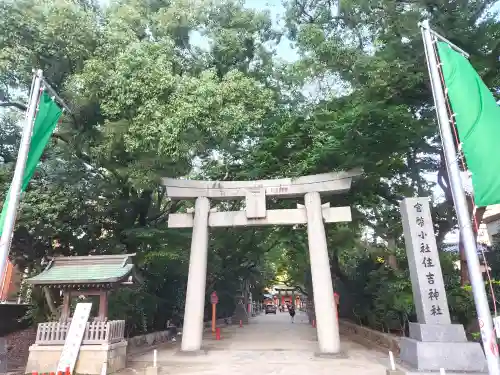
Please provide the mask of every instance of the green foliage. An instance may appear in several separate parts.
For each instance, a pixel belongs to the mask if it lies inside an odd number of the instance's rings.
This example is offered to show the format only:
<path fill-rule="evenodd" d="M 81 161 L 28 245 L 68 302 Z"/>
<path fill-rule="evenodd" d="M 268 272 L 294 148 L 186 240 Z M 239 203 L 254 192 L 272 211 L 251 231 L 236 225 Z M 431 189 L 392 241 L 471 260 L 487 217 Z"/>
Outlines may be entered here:
<path fill-rule="evenodd" d="M 399 269 L 393 269 L 382 257 L 378 256 L 379 252 L 375 251 L 369 252 L 364 251 L 360 253 L 361 257 L 357 262 L 357 266 L 348 270 L 348 279 L 345 284 L 348 295 L 343 302 L 348 305 L 342 309 L 342 296 L 341 300 L 341 312 L 346 317 L 362 324 L 386 331 L 408 332 L 408 322 L 416 320 L 416 315 L 409 272 L 404 255 L 404 250 L 400 249 L 397 254 Z M 472 293 L 470 287 L 460 287 L 459 271 L 455 269 L 454 264 L 458 259 L 456 255 L 442 252 L 440 258 L 448 301 L 451 318 L 453 322 L 462 324 L 467 327 L 476 319 L 476 315 Z"/>
<path fill-rule="evenodd" d="M 0 38 L 0 83 L 2 107 L 0 133 L 0 183 L 3 191 L 7 191 L 19 138 L 15 123 L 20 118 L 15 110 L 23 108 L 33 65 L 42 69 L 46 78 L 71 106 L 73 113 L 65 115 L 22 202 L 11 253 L 12 258 L 20 267 L 39 272 L 43 260 L 50 256 L 127 253 L 137 252 L 137 263 L 146 282 L 137 290 L 121 290 L 111 294 L 110 318 L 127 317 L 129 334 L 164 328 L 168 318 L 179 323 L 183 313 L 188 264 L 190 231 L 175 231 L 167 229 L 168 213 L 185 208 L 185 204 L 169 201 L 159 178 L 182 176 L 192 172 L 193 163 L 216 152 L 225 155 L 239 148 L 276 108 L 275 92 L 262 84 L 269 76 L 262 71 L 270 66 L 269 54 L 262 45 L 278 37 L 267 14 L 243 8 L 238 1 L 215 2 L 203 0 L 198 7 L 190 7 L 191 2 L 141 2 L 124 0 L 112 2 L 104 10 L 92 2 L 24 0 L 20 2 L 4 1 L 0 3 L 1 26 L 5 31 Z M 271 277 L 259 257 L 266 250 L 267 231 L 260 238 L 264 243 L 255 245 L 251 233 L 245 231 L 236 238 L 227 233 L 213 239 L 206 295 L 216 288 L 221 297 L 221 314 L 230 315 L 234 306 L 233 298 L 243 278 L 251 280 L 255 289 L 267 283 L 263 278 Z M 45 320 L 58 312 L 59 298 L 54 299 L 54 309 L 44 302 L 43 294 L 33 291 L 31 299 L 34 304 L 32 314 L 35 320 Z M 192 32 L 200 33 L 208 40 L 208 50 L 192 45 Z"/>
<path fill-rule="evenodd" d="M 387 267 L 382 266 L 379 269 L 369 272 L 367 285 L 364 292 L 372 297 L 372 308 L 367 318 L 370 325 L 375 326 L 381 324 L 383 328 L 390 329 L 398 329 L 405 331 L 406 325 L 414 313 L 413 298 L 411 288 L 411 284 L 407 272 L 394 272 Z"/>
<path fill-rule="evenodd" d="M 450 313 L 454 322 L 462 324 L 466 327 L 471 323 L 476 320 L 476 316 L 477 317 L 473 299 L 472 292 L 468 287 L 462 287 L 457 284 L 452 287 L 448 287 L 447 294 Z"/>

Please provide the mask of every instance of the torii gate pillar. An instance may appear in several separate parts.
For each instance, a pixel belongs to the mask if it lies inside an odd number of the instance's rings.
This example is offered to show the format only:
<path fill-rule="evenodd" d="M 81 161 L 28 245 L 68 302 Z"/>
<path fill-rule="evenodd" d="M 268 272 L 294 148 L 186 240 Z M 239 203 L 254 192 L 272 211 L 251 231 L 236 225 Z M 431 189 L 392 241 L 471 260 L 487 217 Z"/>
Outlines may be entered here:
<path fill-rule="evenodd" d="M 208 247 L 208 221 L 210 206 L 209 198 L 203 197 L 197 197 L 195 205 L 194 220 L 193 227 L 191 247 L 189 262 L 188 281 L 185 306 L 182 343 L 181 344 L 181 350 L 187 352 L 200 350 L 202 340 L 206 282 Z"/>
<path fill-rule="evenodd" d="M 349 191 L 353 177 L 359 176 L 362 172 L 358 170 L 347 172 L 339 172 L 300 177 L 296 179 L 224 182 L 183 180 L 164 178 L 163 183 L 167 189 L 167 194 L 172 200 L 196 199 L 194 212 L 169 214 L 169 227 L 192 227 L 193 229 L 181 351 L 186 352 L 196 352 L 201 350 L 203 329 L 203 317 L 205 297 L 208 239 L 208 227 L 221 227 L 307 224 L 309 250 L 316 317 L 319 354 L 338 354 L 340 350 L 339 327 L 331 277 L 324 223 L 352 221 L 350 207 L 330 207 L 330 203 L 322 204 L 320 194 L 337 194 Z M 266 196 L 285 198 L 304 197 L 305 205 L 297 205 L 297 209 L 266 210 Z M 226 200 L 245 199 L 245 211 L 216 212 L 210 209 L 210 200 Z"/>
<path fill-rule="evenodd" d="M 323 222 L 320 193 L 316 192 L 311 192 L 305 194 L 305 204 L 307 215 L 307 229 L 313 291 L 315 308 L 316 324 L 319 348 L 319 352 L 323 354 L 335 354 L 340 352 L 340 343 L 338 318 L 336 313 L 337 309 L 334 297 L 325 230 Z"/>

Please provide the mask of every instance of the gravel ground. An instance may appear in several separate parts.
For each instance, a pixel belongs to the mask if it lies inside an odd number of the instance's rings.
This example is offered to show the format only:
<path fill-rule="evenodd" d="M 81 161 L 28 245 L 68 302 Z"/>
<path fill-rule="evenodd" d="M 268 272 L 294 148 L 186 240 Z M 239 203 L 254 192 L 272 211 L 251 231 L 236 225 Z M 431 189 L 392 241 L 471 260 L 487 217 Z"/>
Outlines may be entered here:
<path fill-rule="evenodd" d="M 26 364 L 28 358 L 29 352 L 29 347 L 35 342 L 36 334 L 36 328 L 29 328 L 24 330 L 23 330 L 12 333 L 6 336 L 7 339 L 8 351 L 7 359 L 8 371 L 16 373 L 20 373 L 24 374 L 24 368 Z"/>

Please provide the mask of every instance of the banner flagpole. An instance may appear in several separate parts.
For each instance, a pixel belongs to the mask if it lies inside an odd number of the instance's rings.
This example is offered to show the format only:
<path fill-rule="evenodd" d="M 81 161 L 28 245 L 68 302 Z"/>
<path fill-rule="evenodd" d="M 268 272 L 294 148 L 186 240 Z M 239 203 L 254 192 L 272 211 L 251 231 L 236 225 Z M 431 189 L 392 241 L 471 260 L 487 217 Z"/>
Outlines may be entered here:
<path fill-rule="evenodd" d="M 500 375 L 498 349 L 484 283 L 477 254 L 476 242 L 472 227 L 465 194 L 462 184 L 458 162 L 450 120 L 446 106 L 446 97 L 441 83 L 436 54 L 434 50 L 432 31 L 427 20 L 420 24 L 435 104 L 443 148 L 449 176 L 451 190 L 458 221 L 460 233 L 464 242 L 464 247 L 477 314 L 489 375 Z"/>
<path fill-rule="evenodd" d="M 6 270 L 6 266 L 10 249 L 11 242 L 14 229 L 17 211 L 20 199 L 23 177 L 30 148 L 31 139 L 36 115 L 36 111 L 40 95 L 40 90 L 43 78 L 41 70 L 37 70 L 34 76 L 34 81 L 30 95 L 29 104 L 25 119 L 25 123 L 22 134 L 21 141 L 13 178 L 11 183 L 9 197 L 8 197 L 6 214 L 0 241 L 0 280 L 4 281 Z"/>

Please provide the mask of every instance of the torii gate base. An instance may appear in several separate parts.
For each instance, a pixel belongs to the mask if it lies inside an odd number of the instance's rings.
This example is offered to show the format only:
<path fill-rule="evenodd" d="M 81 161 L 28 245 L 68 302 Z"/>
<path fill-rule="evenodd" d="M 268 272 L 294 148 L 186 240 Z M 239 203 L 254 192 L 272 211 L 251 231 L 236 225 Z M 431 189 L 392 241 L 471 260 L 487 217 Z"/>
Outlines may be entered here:
<path fill-rule="evenodd" d="M 320 194 L 337 194 L 349 191 L 353 177 L 361 175 L 361 171 L 350 171 L 306 176 L 295 179 L 288 179 L 222 182 L 183 180 L 164 178 L 163 183 L 166 187 L 168 196 L 173 200 L 196 199 L 194 212 L 171 214 L 169 218 L 169 228 L 193 227 L 181 351 L 194 353 L 200 351 L 202 342 L 208 247 L 208 227 L 221 227 L 307 224 L 308 241 L 316 319 L 316 324 L 319 348 L 319 355 L 335 355 L 340 353 L 339 329 L 331 277 L 324 223 L 352 221 L 350 207 L 330 207 L 329 203 L 322 205 Z M 285 198 L 304 197 L 305 205 L 297 205 L 297 209 L 266 210 L 266 196 Z M 228 200 L 245 199 L 246 207 L 244 211 L 217 212 L 210 209 L 210 199 L 219 200 Z"/>

